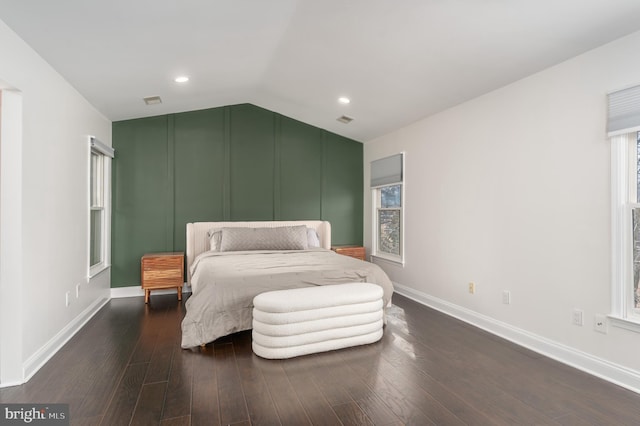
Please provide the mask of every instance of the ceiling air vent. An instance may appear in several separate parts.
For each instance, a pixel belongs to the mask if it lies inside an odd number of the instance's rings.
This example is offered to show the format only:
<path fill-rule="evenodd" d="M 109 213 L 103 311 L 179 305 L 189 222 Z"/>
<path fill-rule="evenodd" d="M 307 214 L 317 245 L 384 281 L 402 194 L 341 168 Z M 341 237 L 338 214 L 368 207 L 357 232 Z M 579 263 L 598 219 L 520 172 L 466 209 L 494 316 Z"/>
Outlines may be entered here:
<path fill-rule="evenodd" d="M 354 118 L 344 115 L 342 116 L 337 118 L 337 121 L 342 122 L 340 123 L 348 124 L 355 119 L 352 119 Z"/>
<path fill-rule="evenodd" d="M 143 99 L 147 106 L 148 105 L 152 105 L 161 104 L 162 102 L 160 96 L 149 96 L 151 97 L 147 97 L 143 98 Z"/>

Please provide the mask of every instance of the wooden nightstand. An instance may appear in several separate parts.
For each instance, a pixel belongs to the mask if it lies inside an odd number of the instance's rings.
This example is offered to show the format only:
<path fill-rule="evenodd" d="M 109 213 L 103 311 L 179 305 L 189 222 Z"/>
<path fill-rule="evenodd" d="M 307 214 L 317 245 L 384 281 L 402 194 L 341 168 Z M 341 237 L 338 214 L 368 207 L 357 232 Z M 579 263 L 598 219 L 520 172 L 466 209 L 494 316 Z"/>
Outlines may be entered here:
<path fill-rule="evenodd" d="M 153 253 L 145 254 L 141 259 L 141 285 L 145 292 L 145 304 L 149 304 L 150 291 L 156 289 L 177 288 L 178 296 L 178 300 L 182 301 L 182 288 L 184 281 L 184 254 L 181 252 L 170 252 L 166 253 Z"/>
<path fill-rule="evenodd" d="M 339 254 L 344 255 L 362 260 L 366 260 L 365 248 L 361 246 L 351 245 L 342 245 L 340 246 L 332 246 L 331 249 L 332 250 Z"/>

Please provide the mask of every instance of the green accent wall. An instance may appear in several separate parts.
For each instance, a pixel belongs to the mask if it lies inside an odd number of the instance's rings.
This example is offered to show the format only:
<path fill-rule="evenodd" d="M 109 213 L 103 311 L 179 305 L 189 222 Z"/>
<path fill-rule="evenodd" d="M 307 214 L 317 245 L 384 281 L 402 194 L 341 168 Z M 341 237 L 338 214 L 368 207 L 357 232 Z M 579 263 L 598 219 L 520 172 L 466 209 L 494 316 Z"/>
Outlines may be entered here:
<path fill-rule="evenodd" d="M 362 244 L 363 218 L 363 148 L 361 143 L 249 104 L 231 106 L 139 119 L 114 122 L 112 140 L 116 153 L 113 163 L 112 208 L 112 287 L 140 285 L 140 257 L 147 252 L 184 251 L 186 243 L 186 223 L 200 221 L 283 220 L 327 219 L 332 225 L 332 243 L 337 244 Z"/>

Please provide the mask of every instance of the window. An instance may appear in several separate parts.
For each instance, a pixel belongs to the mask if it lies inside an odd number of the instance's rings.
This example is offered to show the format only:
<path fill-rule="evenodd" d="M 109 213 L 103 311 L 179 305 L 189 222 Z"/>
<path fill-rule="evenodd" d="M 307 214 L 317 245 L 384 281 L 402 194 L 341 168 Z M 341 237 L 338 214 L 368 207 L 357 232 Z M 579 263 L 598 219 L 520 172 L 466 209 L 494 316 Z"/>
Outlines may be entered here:
<path fill-rule="evenodd" d="M 113 150 L 109 147 L 99 142 L 94 138 L 90 137 L 91 150 L 90 154 L 89 199 L 89 276 L 95 275 L 107 267 L 108 263 L 109 240 L 108 236 L 109 228 L 109 205 L 110 197 L 109 191 L 110 161 L 113 156 Z"/>
<path fill-rule="evenodd" d="M 640 320 L 640 291 L 639 287 L 640 275 L 640 180 L 640 132 L 628 136 L 628 143 L 630 146 L 630 157 L 633 161 L 630 165 L 630 187 L 633 193 L 630 196 L 629 204 L 631 211 L 631 229 L 630 233 L 632 238 L 632 267 L 633 271 L 632 290 L 632 296 L 630 301 L 632 304 L 630 311 L 633 317 Z"/>
<path fill-rule="evenodd" d="M 105 213 L 103 191 L 104 171 L 104 155 L 92 151 L 91 156 L 91 172 L 90 179 L 91 183 L 90 200 L 91 200 L 90 207 L 91 212 L 90 217 L 90 265 L 92 268 L 103 261 L 102 232 Z"/>
<path fill-rule="evenodd" d="M 630 88 L 609 94 L 608 105 L 608 133 L 611 145 L 612 171 L 612 311 L 610 316 L 614 325 L 640 332 L 640 294 L 639 290 L 640 272 L 640 132 L 640 86 Z"/>
<path fill-rule="evenodd" d="M 401 254 L 401 218 L 402 214 L 401 201 L 401 185 L 393 185 L 377 189 L 377 229 L 378 233 L 377 238 L 377 247 L 379 252 L 399 257 Z"/>
<path fill-rule="evenodd" d="M 637 322 L 640 330 L 640 295 L 638 291 L 638 283 L 640 279 L 640 208 L 639 197 L 640 185 L 639 174 L 640 134 L 636 132 L 620 135 L 611 139 L 613 164 L 612 170 L 614 174 L 612 178 L 613 190 L 613 271 L 613 293 L 612 314 L 617 318 L 624 321 Z"/>
<path fill-rule="evenodd" d="M 403 241 L 404 225 L 403 207 L 404 203 L 403 184 L 403 154 L 399 154 L 371 162 L 371 181 L 373 208 L 373 255 L 389 260 L 403 263 L 404 259 Z"/>

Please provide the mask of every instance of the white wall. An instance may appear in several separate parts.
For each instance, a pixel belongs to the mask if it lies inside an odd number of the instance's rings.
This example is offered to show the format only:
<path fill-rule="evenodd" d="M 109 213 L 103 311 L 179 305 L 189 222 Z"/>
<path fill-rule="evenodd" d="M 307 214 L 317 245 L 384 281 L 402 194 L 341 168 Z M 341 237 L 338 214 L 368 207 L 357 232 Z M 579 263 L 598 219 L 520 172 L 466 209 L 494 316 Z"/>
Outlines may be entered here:
<path fill-rule="evenodd" d="M 15 182 L 19 187 L 21 202 L 20 231 L 11 233 L 1 233 L 2 250 L 20 250 L 21 258 L 17 282 L 2 282 L 0 299 L 12 300 L 19 305 L 16 309 L 20 315 L 12 319 L 13 325 L 0 325 L 0 359 L 4 360 L 14 351 L 21 351 L 21 365 L 2 365 L 0 380 L 2 385 L 15 381 L 17 377 L 28 378 L 109 296 L 109 270 L 89 281 L 87 274 L 88 252 L 88 161 L 89 149 L 87 135 L 94 135 L 103 142 L 111 145 L 111 122 L 99 113 L 72 87 L 24 42 L 0 20 L 0 80 L 20 93 L 22 100 L 22 138 L 20 150 L 22 159 L 17 158 L 21 182 Z M 21 329 L 22 348 L 11 348 L 5 343 L 13 341 L 9 334 Z M 68 290 L 72 295 L 72 304 L 65 308 L 65 294 Z M 81 286 L 80 298 L 75 298 L 75 287 L 78 282 Z M 1 204 L 3 215 L 11 206 Z M 17 159 L 2 158 L 3 162 Z M 6 170 L 1 169 L 3 180 Z"/>
<path fill-rule="evenodd" d="M 0 384 L 22 382 L 22 322 L 15 323 L 15 318 L 21 318 L 22 292 L 20 288 L 16 289 L 14 283 L 22 283 L 22 251 L 21 247 L 22 211 L 22 176 L 21 172 L 22 156 L 22 95 L 18 92 L 7 89 L 6 85 L 0 81 Z"/>
<path fill-rule="evenodd" d="M 640 335 L 612 326 L 606 335 L 593 331 L 594 314 L 610 312 L 611 286 L 610 148 L 605 133 L 607 92 L 640 83 L 639 32 L 520 81 L 369 142 L 364 146 L 365 182 L 369 180 L 370 161 L 402 151 L 406 151 L 406 266 L 401 267 L 379 262 L 394 281 L 410 296 L 507 335 L 519 336 L 548 349 L 554 347 L 578 365 L 589 358 L 600 366 L 606 365 L 635 377 L 640 373 Z M 573 308 L 583 309 L 585 323 L 582 328 L 571 324 Z M 371 248 L 371 217 L 365 214 L 365 244 Z M 511 290 L 512 304 L 502 304 L 502 290 Z M 371 212 L 371 194 L 365 189 L 365 212 Z M 474 280 L 478 293 L 470 296 L 466 285 Z"/>

